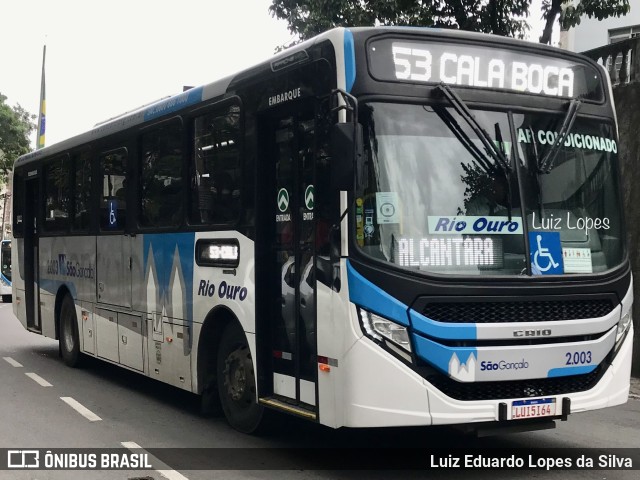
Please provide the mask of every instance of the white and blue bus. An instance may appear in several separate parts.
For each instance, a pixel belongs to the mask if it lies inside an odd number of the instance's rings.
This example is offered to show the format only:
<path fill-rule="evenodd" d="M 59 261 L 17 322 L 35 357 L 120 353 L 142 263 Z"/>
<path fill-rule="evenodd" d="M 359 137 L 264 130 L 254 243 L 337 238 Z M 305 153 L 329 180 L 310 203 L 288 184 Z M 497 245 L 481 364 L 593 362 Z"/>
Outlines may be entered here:
<path fill-rule="evenodd" d="M 14 312 L 26 329 L 59 340 L 61 356 L 70 367 L 91 356 L 201 395 L 204 408 L 223 411 L 231 425 L 243 432 L 254 432 L 275 409 L 335 428 L 459 424 L 478 428 L 542 429 L 571 414 L 625 403 L 628 397 L 632 349 L 632 278 L 628 259 L 619 176 L 617 126 L 610 83 L 604 69 L 585 57 L 540 45 L 487 35 L 419 28 L 350 28 L 331 30 L 236 75 L 182 93 L 111 120 L 86 133 L 18 158 L 14 173 Z"/>
<path fill-rule="evenodd" d="M 10 303 L 12 300 L 11 264 L 12 260 L 11 247 L 11 240 L 2 240 L 0 247 L 0 293 L 3 303 Z"/>

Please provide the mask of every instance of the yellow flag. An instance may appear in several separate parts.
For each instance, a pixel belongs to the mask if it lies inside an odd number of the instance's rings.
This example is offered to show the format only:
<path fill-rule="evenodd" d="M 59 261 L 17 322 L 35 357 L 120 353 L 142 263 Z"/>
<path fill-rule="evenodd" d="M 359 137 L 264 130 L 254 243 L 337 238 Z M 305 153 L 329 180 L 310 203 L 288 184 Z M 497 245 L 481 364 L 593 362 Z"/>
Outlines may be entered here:
<path fill-rule="evenodd" d="M 46 115 L 45 81 L 45 66 L 46 48 L 46 44 L 43 48 L 43 56 L 42 65 L 41 82 L 40 103 L 40 107 L 38 120 L 37 135 L 37 149 L 43 148 L 45 145 Z"/>

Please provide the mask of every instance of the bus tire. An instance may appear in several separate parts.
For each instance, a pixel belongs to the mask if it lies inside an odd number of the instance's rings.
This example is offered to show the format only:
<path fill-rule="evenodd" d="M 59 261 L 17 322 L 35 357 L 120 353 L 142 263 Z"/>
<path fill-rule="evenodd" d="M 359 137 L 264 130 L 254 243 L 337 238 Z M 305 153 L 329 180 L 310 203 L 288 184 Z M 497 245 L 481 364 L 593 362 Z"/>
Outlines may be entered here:
<path fill-rule="evenodd" d="M 3 303 L 11 303 L 12 301 L 12 295 L 2 295 L 2 299 Z"/>
<path fill-rule="evenodd" d="M 67 294 L 63 299 L 60 309 L 59 328 L 59 342 L 61 355 L 65 364 L 71 367 L 76 367 L 80 366 L 81 358 L 79 343 L 79 338 L 77 320 L 75 305 L 71 297 Z"/>
<path fill-rule="evenodd" d="M 222 409 L 229 424 L 238 431 L 245 433 L 258 433 L 264 420 L 265 408 L 257 403 L 255 374 L 250 350 L 244 333 L 237 323 L 231 323 L 225 328 L 220 341 L 216 365 L 218 389 Z"/>

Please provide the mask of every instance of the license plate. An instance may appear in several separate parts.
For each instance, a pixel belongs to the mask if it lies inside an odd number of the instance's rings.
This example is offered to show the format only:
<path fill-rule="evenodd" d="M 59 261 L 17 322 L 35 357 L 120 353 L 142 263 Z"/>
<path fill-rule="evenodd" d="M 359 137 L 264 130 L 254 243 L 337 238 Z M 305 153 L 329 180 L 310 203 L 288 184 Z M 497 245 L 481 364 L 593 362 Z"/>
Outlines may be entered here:
<path fill-rule="evenodd" d="M 544 398 L 540 399 L 522 400 L 512 402 L 511 417 L 512 420 L 532 418 L 539 418 L 559 415 L 557 412 L 557 407 L 558 405 L 555 398 Z"/>

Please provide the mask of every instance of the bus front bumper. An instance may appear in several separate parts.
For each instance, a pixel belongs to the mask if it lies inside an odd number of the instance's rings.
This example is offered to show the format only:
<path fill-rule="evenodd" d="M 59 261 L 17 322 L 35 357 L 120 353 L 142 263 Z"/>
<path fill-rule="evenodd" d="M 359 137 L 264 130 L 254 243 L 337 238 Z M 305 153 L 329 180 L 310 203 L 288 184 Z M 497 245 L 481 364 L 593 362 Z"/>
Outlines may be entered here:
<path fill-rule="evenodd" d="M 448 425 L 487 422 L 497 422 L 501 420 L 500 409 L 506 404 L 509 408 L 514 401 L 535 399 L 537 397 L 498 399 L 475 401 L 462 401 L 449 397 L 404 364 L 362 336 L 348 352 L 344 360 L 345 376 L 350 381 L 345 384 L 345 399 L 344 426 L 357 427 Z M 547 396 L 558 405 L 563 405 L 563 399 L 570 399 L 570 414 L 623 404 L 628 400 L 632 357 L 633 327 L 631 327 L 615 358 L 594 386 L 586 391 Z"/>

